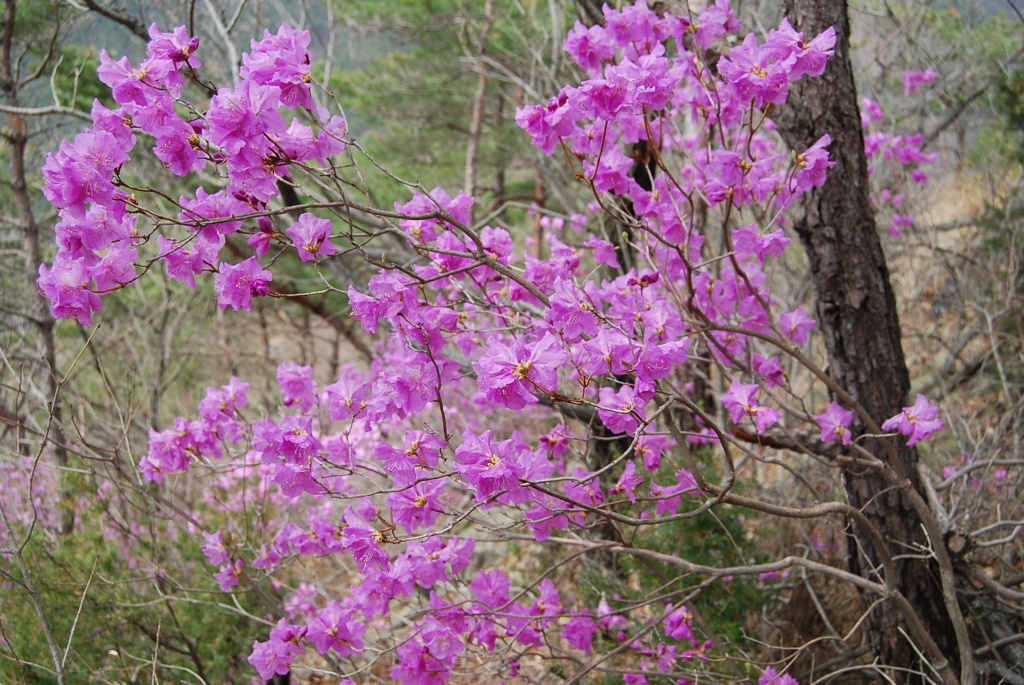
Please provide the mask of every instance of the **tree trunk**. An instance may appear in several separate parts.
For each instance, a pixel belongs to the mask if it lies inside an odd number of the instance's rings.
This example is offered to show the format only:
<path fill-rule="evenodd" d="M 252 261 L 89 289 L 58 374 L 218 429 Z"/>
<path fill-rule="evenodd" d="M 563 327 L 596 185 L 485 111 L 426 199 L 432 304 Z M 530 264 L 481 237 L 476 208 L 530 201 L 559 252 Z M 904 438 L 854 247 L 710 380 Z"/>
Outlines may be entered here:
<path fill-rule="evenodd" d="M 793 226 L 806 250 L 816 292 L 818 321 L 829 355 L 829 373 L 879 422 L 898 413 L 906 403 L 911 384 L 902 349 L 897 307 L 868 194 L 869 184 L 856 90 L 849 55 L 849 22 L 845 0 L 786 0 L 782 6 L 794 27 L 809 39 L 832 25 L 836 32 L 835 54 L 822 77 L 803 80 L 792 89 L 787 105 L 772 113 L 783 139 L 798 154 L 827 133 L 833 137 L 829 150 L 836 164 L 824 186 L 804 195 L 803 214 L 797 216 Z M 843 478 L 849 504 L 862 510 L 887 541 L 892 556 L 913 555 L 928 547 L 922 522 L 904 493 L 875 471 L 847 470 Z M 899 587 L 945 655 L 956 662 L 957 645 L 936 569 L 928 560 L 902 557 L 895 562 Z M 905 620 L 894 602 L 885 602 L 873 611 L 870 636 L 881 664 L 920 672 L 919 657 L 906 638 Z M 863 446 L 922 492 L 917 471 L 917 453 L 901 438 L 894 441 L 896 462 L 877 440 L 861 441 Z M 853 571 L 867 575 L 880 561 L 862 531 L 855 531 L 857 544 L 850 544 L 849 562 Z M 894 670 L 890 676 L 899 683 L 912 679 L 906 671 Z"/>
<path fill-rule="evenodd" d="M 46 382 L 48 420 L 45 424 L 44 440 L 52 451 L 58 474 L 62 498 L 60 532 L 68 535 L 74 526 L 73 495 L 65 485 L 67 478 L 63 471 L 68 462 L 59 389 L 59 371 L 56 360 L 55 321 L 44 298 L 40 295 L 31 296 L 31 317 L 37 327 L 42 367 L 47 377 Z M 7 143 L 10 163 L 10 177 L 8 183 L 15 207 L 17 224 L 22 230 L 26 281 L 35 283 L 41 258 L 39 228 L 34 216 L 27 178 L 26 158 L 30 137 L 27 122 L 21 114 L 12 113 L 2 136 Z M 19 59 L 14 53 L 14 36 L 18 6 L 17 0 L 7 0 L 0 32 L 0 94 L 7 105 L 16 107 L 20 104 Z"/>

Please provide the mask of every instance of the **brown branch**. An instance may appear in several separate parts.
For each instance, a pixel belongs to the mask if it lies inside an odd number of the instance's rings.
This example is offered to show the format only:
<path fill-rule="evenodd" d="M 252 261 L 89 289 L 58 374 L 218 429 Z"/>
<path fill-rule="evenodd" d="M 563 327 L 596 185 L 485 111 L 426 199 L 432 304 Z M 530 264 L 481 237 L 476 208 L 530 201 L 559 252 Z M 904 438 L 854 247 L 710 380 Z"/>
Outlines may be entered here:
<path fill-rule="evenodd" d="M 477 61 L 478 77 L 476 89 L 473 95 L 468 144 L 466 153 L 464 191 L 467 196 L 473 197 L 475 192 L 478 150 L 483 127 L 483 113 L 488 77 L 485 59 L 487 50 L 488 39 L 494 20 L 493 0 L 485 0 L 485 22 L 481 31 L 477 54 Z"/>
<path fill-rule="evenodd" d="M 91 11 L 95 12 L 128 29 L 131 33 L 145 42 L 148 43 L 150 39 L 147 28 L 139 18 L 132 15 L 118 5 L 112 5 L 108 6 L 100 4 L 97 0 L 83 0 L 84 6 Z"/>

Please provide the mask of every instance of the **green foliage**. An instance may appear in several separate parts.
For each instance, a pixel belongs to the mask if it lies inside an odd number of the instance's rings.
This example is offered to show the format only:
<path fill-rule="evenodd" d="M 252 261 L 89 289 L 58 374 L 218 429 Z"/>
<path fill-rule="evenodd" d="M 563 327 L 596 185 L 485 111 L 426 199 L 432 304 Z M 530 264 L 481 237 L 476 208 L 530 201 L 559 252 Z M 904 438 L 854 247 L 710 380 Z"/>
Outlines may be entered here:
<path fill-rule="evenodd" d="M 391 38 L 384 52 L 367 65 L 335 73 L 329 85 L 350 113 L 350 129 L 370 155 L 399 177 L 411 181 L 429 179 L 428 189 L 440 185 L 453 195 L 465 185 L 464 170 L 479 68 L 479 43 L 487 25 L 482 3 L 459 0 L 431 0 L 425 3 L 395 3 L 384 9 L 377 2 L 345 2 L 344 12 L 356 22 Z M 486 52 L 490 62 L 483 108 L 483 132 L 478 145 L 476 191 L 478 208 L 499 197 L 528 196 L 534 192 L 530 168 L 533 151 L 514 121 L 516 107 L 539 96 L 523 93 L 523 82 L 511 83 L 507 71 L 529 79 L 542 73 L 557 79 L 559 64 L 552 64 L 547 46 L 550 17 L 547 7 L 541 12 L 531 3 L 509 5 L 498 1 L 486 37 Z M 366 177 L 376 200 L 384 204 L 408 201 L 410 191 L 382 173 Z M 561 26 L 572 25 L 565 6 L 558 18 Z M 546 98 L 550 87 L 537 86 Z M 554 55 L 561 58 L 560 38 Z M 528 45 L 546 47 L 530 51 Z"/>
<path fill-rule="evenodd" d="M 702 587 L 707 578 L 683 574 L 679 568 L 649 557 L 621 555 L 615 571 L 592 566 L 585 575 L 582 587 L 598 597 L 605 597 L 616 610 L 649 601 L 653 594 L 677 605 L 684 604 L 694 612 L 702 635 L 717 638 L 713 650 L 730 654 L 750 628 L 750 619 L 759 617 L 762 609 L 774 599 L 757 578 L 737 577 L 726 583 L 712 583 Z M 692 517 L 640 528 L 629 544 L 634 547 L 685 559 L 691 563 L 719 568 L 764 562 L 764 553 L 759 550 L 759 537 L 746 521 L 742 510 L 731 507 L 719 507 Z M 663 463 L 652 479 L 659 483 L 674 483 L 676 467 Z M 602 649 L 612 649 L 619 644 L 617 637 L 604 631 Z M 701 499 L 683 496 L 680 512 L 694 509 Z M 664 607 L 656 603 L 649 608 L 654 613 L 662 611 Z M 629 515 L 638 513 L 627 508 L 620 513 Z"/>
<path fill-rule="evenodd" d="M 79 512 L 79 527 L 68 536 L 49 541 L 37 533 L 24 551 L 36 590 L 61 651 L 71 641 L 65 668 L 68 683 L 107 682 L 138 683 L 161 682 L 210 682 L 247 682 L 246 657 L 252 645 L 243 638 L 256 630 L 219 589 L 199 548 L 201 538 L 158 516 L 140 518 L 138 512 L 153 508 L 151 503 L 135 495 L 131 516 L 138 518 L 129 528 L 99 498 Z M 3 559 L 0 572 L 14 578 L 0 594 L 0 618 L 6 642 L 0 649 L 0 682 L 11 685 L 54 682 L 44 669 L 53 664 L 33 606 L 9 557 Z M 261 604 L 252 594 L 235 594 L 240 610 L 259 615 Z M 160 571 L 150 568 L 148 560 L 160 560 Z"/>
<path fill-rule="evenodd" d="M 100 81 L 96 71 L 99 65 L 99 56 L 94 48 L 75 45 L 64 45 L 61 51 L 61 64 L 54 70 L 53 89 L 63 98 L 61 105 L 87 111 L 91 109 L 93 101 L 98 99 L 106 106 L 112 109 L 118 107 L 113 99 L 109 88 Z"/>

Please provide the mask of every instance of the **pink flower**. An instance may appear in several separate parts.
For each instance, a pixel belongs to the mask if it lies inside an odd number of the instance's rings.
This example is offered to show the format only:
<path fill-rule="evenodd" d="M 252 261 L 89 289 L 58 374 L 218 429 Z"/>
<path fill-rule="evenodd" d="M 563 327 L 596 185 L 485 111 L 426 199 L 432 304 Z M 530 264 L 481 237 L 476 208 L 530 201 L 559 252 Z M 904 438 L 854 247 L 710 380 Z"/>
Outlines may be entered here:
<path fill-rule="evenodd" d="M 515 457 L 511 440 L 499 441 L 492 440 L 490 429 L 479 436 L 467 428 L 463 435 L 463 442 L 455 451 L 457 462 L 454 467 L 476 491 L 478 501 L 485 501 L 492 496 L 503 491 L 525 491 L 519 480 L 524 474 L 524 470 Z"/>
<path fill-rule="evenodd" d="M 906 95 L 910 95 L 926 84 L 930 84 L 934 82 L 937 75 L 931 68 L 921 71 L 908 70 L 903 73 L 902 79 Z"/>
<path fill-rule="evenodd" d="M 215 277 L 214 286 L 217 293 L 218 304 L 222 310 L 230 306 L 236 311 L 242 310 L 250 311 L 253 296 L 266 296 L 269 291 L 268 283 L 274 278 L 270 271 L 262 269 L 253 256 L 236 265 L 223 263 L 220 267 L 220 271 Z"/>
<path fill-rule="evenodd" d="M 788 674 L 779 675 L 777 671 L 770 667 L 765 669 L 758 681 L 759 685 L 799 685 L 799 682 L 792 676 Z"/>
<path fill-rule="evenodd" d="M 313 407 L 316 401 L 316 385 L 312 378 L 313 366 L 299 366 L 296 362 L 286 361 L 279 365 L 276 379 L 281 388 L 284 407 L 298 406 L 301 412 L 307 412 Z"/>
<path fill-rule="evenodd" d="M 239 585 L 240 579 L 244 568 L 244 564 L 242 560 L 236 560 L 233 562 L 229 561 L 224 564 L 218 573 L 214 574 L 214 577 L 219 580 L 221 591 L 227 591 L 231 588 Z"/>
<path fill-rule="evenodd" d="M 770 30 L 768 40 L 764 43 L 763 48 L 772 51 L 775 59 L 791 63 L 789 78 L 795 81 L 805 75 L 820 76 L 824 71 L 828 57 L 833 55 L 836 38 L 835 29 L 830 26 L 808 43 L 804 44 L 804 33 L 795 31 L 788 18 L 784 18 L 778 30 Z"/>
<path fill-rule="evenodd" d="M 607 37 L 605 27 L 598 25 L 588 27 L 577 20 L 575 26 L 569 33 L 563 44 L 566 51 L 590 76 L 598 76 L 601 72 L 601 63 L 611 61 L 615 54 L 615 44 Z"/>
<path fill-rule="evenodd" d="M 178 26 L 170 33 L 160 32 L 156 23 L 152 23 L 149 29 L 150 42 L 147 48 L 147 54 L 152 57 L 170 60 L 175 63 L 184 63 L 194 69 L 201 67 L 201 63 L 193 55 L 198 48 L 200 41 L 199 37 L 188 37 L 185 26 Z"/>
<path fill-rule="evenodd" d="M 619 264 L 616 252 L 616 247 L 610 242 L 594 237 L 590 237 L 583 245 L 589 247 L 593 250 L 593 256 L 596 262 L 608 265 L 615 268 L 619 268 Z"/>
<path fill-rule="evenodd" d="M 275 675 L 284 675 L 289 672 L 293 656 L 288 643 L 277 640 L 269 640 L 265 642 L 254 641 L 251 655 L 247 659 L 263 680 L 268 681 Z"/>
<path fill-rule="evenodd" d="M 82 261 L 64 260 L 59 253 L 51 268 L 47 268 L 45 264 L 39 265 L 39 277 L 37 282 L 43 293 L 51 302 L 51 313 L 57 318 L 74 318 L 84 326 L 92 326 L 92 313 L 101 310 L 100 296 L 91 290 L 92 275 Z"/>
<path fill-rule="evenodd" d="M 300 259 L 305 262 L 337 253 L 337 249 L 329 239 L 333 228 L 331 222 L 325 219 L 321 219 L 310 213 L 303 213 L 295 224 L 285 231 L 292 240 L 299 254 Z"/>
<path fill-rule="evenodd" d="M 533 391 L 553 393 L 557 389 L 559 368 L 566 361 L 566 353 L 557 338 L 547 332 L 540 341 L 530 344 L 517 340 L 511 348 L 493 339 L 489 342 L 487 351 L 481 359 L 473 364 L 481 391 L 485 393 L 487 401 L 513 409 L 521 409 L 530 404 L 535 404 L 539 401 Z"/>
<path fill-rule="evenodd" d="M 640 425 L 639 420 L 644 420 L 646 403 L 636 398 L 633 386 L 623 385 L 617 392 L 608 387 L 601 388 L 599 395 L 600 404 L 597 408 L 597 413 L 608 429 L 616 433 L 631 434 L 635 432 Z"/>
<path fill-rule="evenodd" d="M 502 570 L 494 569 L 479 572 L 471 582 L 470 587 L 476 600 L 491 608 L 497 608 L 508 602 L 508 595 L 510 584 L 508 576 Z"/>
<path fill-rule="evenodd" d="M 277 108 L 281 103 L 281 89 L 273 86 L 264 86 L 245 78 L 233 89 L 222 88 L 211 100 L 207 116 L 208 131 L 207 136 L 211 142 L 222 147 L 231 154 L 238 152 L 255 140 L 261 140 L 264 135 L 279 135 L 285 132 L 284 120 Z"/>
<path fill-rule="evenodd" d="M 912 446 L 936 432 L 944 429 L 944 420 L 938 417 L 939 411 L 938 407 L 932 405 L 924 395 L 918 393 L 914 406 L 904 407 L 902 412 L 892 417 L 883 423 L 881 428 L 886 431 L 891 431 L 895 430 L 906 436 L 911 436 L 906 445 Z"/>
<path fill-rule="evenodd" d="M 223 539 L 223 535 L 220 530 L 215 533 L 202 532 L 206 544 L 201 547 L 210 564 L 218 565 L 225 564 L 231 560 Z"/>
<path fill-rule="evenodd" d="M 845 409 L 833 401 L 825 412 L 817 417 L 821 432 L 821 440 L 827 442 L 838 439 L 844 445 L 849 445 L 852 438 L 849 428 L 855 415 L 852 411 Z"/>
<path fill-rule="evenodd" d="M 343 547 L 349 550 L 361 573 L 366 573 L 372 568 L 386 570 L 390 568 L 390 555 L 379 546 L 383 539 L 382 534 L 374 528 L 349 505 L 344 514 L 344 539 L 342 543 Z"/>
<path fill-rule="evenodd" d="M 884 113 L 878 102 L 870 98 L 863 98 L 861 101 L 861 116 L 862 126 L 867 128 L 870 123 L 878 122 L 884 120 Z"/>
<path fill-rule="evenodd" d="M 790 65 L 773 59 L 773 52 L 757 45 L 755 34 L 747 34 L 742 44 L 731 49 L 727 57 L 720 58 L 718 68 L 721 75 L 734 86 L 740 99 L 746 101 L 753 101 L 754 107 L 761 107 L 765 101 L 776 104 L 784 103 L 788 95 Z"/>
<path fill-rule="evenodd" d="M 609 494 L 618 494 L 625 493 L 633 504 L 636 501 L 635 489 L 642 484 L 644 479 L 642 475 L 637 475 L 635 462 L 631 460 L 627 461 L 623 472 L 615 486 L 609 489 Z"/>
<path fill-rule="evenodd" d="M 306 637 L 313 642 L 319 654 L 326 654 L 332 650 L 341 658 L 360 652 L 365 648 L 362 638 L 366 631 L 366 625 L 354 618 L 354 612 L 344 609 L 336 600 L 331 600 L 324 609 L 308 619 Z"/>
<path fill-rule="evenodd" d="M 817 321 L 807 316 L 803 306 L 799 306 L 795 311 L 782 314 L 779 318 L 779 326 L 783 333 L 791 340 L 799 345 L 806 345 L 808 341 L 808 335 L 810 331 L 815 325 Z"/>
<path fill-rule="evenodd" d="M 555 284 L 555 292 L 550 299 L 551 308 L 546 312 L 545 317 L 563 336 L 566 341 L 573 342 L 579 341 L 585 333 L 590 338 L 598 332 L 598 324 L 594 306 L 587 295 L 576 287 L 571 281 L 561 280 Z"/>
<path fill-rule="evenodd" d="M 271 34 L 269 30 L 264 30 L 264 37 L 261 41 L 251 40 L 252 51 L 243 55 L 243 65 L 239 73 L 244 79 L 265 85 L 271 85 L 280 89 L 281 103 L 293 109 L 300 106 L 312 109 L 314 105 L 310 91 L 310 73 L 311 57 L 307 49 L 310 42 L 310 35 L 308 31 L 295 29 L 287 24 L 281 24 L 277 34 Z"/>
<path fill-rule="evenodd" d="M 751 224 L 745 227 L 733 230 L 733 245 L 737 252 L 746 254 L 755 255 L 760 263 L 764 263 L 766 256 L 781 256 L 790 242 L 790 238 L 786 238 L 782 229 L 763 235 L 759 232 L 756 224 Z"/>
<path fill-rule="evenodd" d="M 666 609 L 668 613 L 664 620 L 665 634 L 674 639 L 681 640 L 691 640 L 695 637 L 691 626 L 693 618 L 693 614 L 685 606 L 681 605 L 673 610 L 673 605 L 669 604 Z"/>
<path fill-rule="evenodd" d="M 421 482 L 410 488 L 389 494 L 387 500 L 388 504 L 391 508 L 395 523 L 402 525 L 409 534 L 421 527 L 429 527 L 433 525 L 442 509 L 441 496 L 444 492 L 444 480 L 434 480 Z"/>
<path fill-rule="evenodd" d="M 835 162 L 828 160 L 829 154 L 825 147 L 832 143 L 830 135 L 825 134 L 807 150 L 797 156 L 795 161 L 796 169 L 793 177 L 795 185 L 794 191 L 799 194 L 813 186 L 821 187 L 825 183 L 827 170 L 835 166 Z"/>
<path fill-rule="evenodd" d="M 563 627 L 562 635 L 571 646 L 575 648 L 584 651 L 589 657 L 593 643 L 593 637 L 598 627 L 585 609 L 583 615 L 575 616 L 569 620 L 567 624 Z"/>
<path fill-rule="evenodd" d="M 722 396 L 721 403 L 730 411 L 730 419 L 735 423 L 739 423 L 744 416 L 749 416 L 754 421 L 757 432 L 761 433 L 769 426 L 777 422 L 781 416 L 780 412 L 758 404 L 756 397 L 759 386 L 755 384 L 743 384 L 734 378 L 731 383 L 729 391 Z"/>

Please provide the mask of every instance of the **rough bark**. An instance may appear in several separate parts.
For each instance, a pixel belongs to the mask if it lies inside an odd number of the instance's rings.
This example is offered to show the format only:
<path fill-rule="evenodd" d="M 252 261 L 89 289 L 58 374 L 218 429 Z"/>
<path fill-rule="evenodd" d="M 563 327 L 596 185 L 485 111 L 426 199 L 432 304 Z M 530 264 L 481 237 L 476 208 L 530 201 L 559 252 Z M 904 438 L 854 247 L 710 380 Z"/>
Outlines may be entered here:
<path fill-rule="evenodd" d="M 832 136 L 831 157 L 836 163 L 826 184 L 805 196 L 803 211 L 793 225 L 806 251 L 816 293 L 817 320 L 829 354 L 829 373 L 879 422 L 898 413 L 907 402 L 910 383 L 902 349 L 897 307 L 868 194 L 868 176 L 856 91 L 849 55 L 849 22 L 845 0 L 785 0 L 783 9 L 796 29 L 809 38 L 833 25 L 837 35 L 835 54 L 822 78 L 805 79 L 792 89 L 787 105 L 772 113 L 782 136 L 796 153 L 806 149 L 826 133 Z M 844 484 L 850 504 L 861 509 L 882 534 L 894 556 L 912 554 L 928 547 L 921 520 L 904 493 L 875 471 L 845 471 Z M 943 652 L 954 662 L 958 650 L 936 570 L 928 561 L 904 556 L 896 561 L 899 587 Z M 918 671 L 918 656 L 900 629 L 906 621 L 893 603 L 883 603 L 872 616 L 872 642 L 882 664 Z M 907 448 L 902 440 L 896 440 L 895 458 L 874 439 L 861 444 L 921 493 L 915 449 Z M 852 569 L 865 575 L 879 564 L 872 547 L 855 531 L 860 545 L 851 545 L 850 562 Z M 891 676 L 900 681 L 908 679 L 906 672 L 894 671 Z"/>

